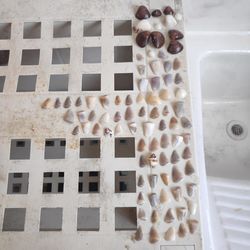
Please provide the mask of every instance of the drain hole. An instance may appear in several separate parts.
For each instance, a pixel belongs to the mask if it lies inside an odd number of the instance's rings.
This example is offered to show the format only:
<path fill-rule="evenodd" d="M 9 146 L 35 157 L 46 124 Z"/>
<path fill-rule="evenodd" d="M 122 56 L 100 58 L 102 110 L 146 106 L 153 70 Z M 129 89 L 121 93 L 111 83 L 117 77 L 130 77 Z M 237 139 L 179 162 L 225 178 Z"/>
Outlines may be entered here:
<path fill-rule="evenodd" d="M 236 136 L 239 136 L 243 134 L 244 130 L 242 126 L 238 124 L 236 124 L 232 126 L 231 129 L 232 133 Z"/>
<path fill-rule="evenodd" d="M 229 137 L 234 140 L 242 140 L 246 138 L 247 136 L 247 128 L 244 124 L 244 123 L 240 121 L 232 120 L 227 125 L 227 126 L 226 130 Z"/>

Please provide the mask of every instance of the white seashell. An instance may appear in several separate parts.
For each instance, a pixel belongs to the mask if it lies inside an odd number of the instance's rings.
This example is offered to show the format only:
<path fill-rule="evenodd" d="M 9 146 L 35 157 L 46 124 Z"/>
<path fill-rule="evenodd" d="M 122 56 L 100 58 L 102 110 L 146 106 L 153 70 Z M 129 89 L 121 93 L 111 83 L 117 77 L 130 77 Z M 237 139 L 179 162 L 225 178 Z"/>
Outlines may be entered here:
<path fill-rule="evenodd" d="M 145 149 L 146 144 L 144 140 L 145 139 L 140 139 L 138 143 L 137 149 L 139 152 L 143 152 Z"/>
<path fill-rule="evenodd" d="M 95 135 L 100 135 L 101 133 L 101 127 L 99 123 L 96 123 L 93 128 L 92 130 L 92 134 Z"/>
<path fill-rule="evenodd" d="M 153 138 L 149 145 L 149 150 L 152 152 L 157 151 L 159 148 L 159 143 L 157 139 L 155 138 Z"/>
<path fill-rule="evenodd" d="M 185 237 L 187 233 L 187 229 L 184 223 L 182 223 L 179 225 L 178 234 L 180 238 L 184 238 Z"/>
<path fill-rule="evenodd" d="M 174 150 L 171 155 L 171 163 L 173 164 L 177 164 L 175 163 L 179 162 L 180 158 L 176 150 Z"/>
<path fill-rule="evenodd" d="M 146 221 L 147 219 L 145 211 L 143 208 L 139 208 L 138 213 L 138 218 L 141 220 Z"/>
<path fill-rule="evenodd" d="M 86 112 L 84 111 L 78 111 L 77 114 L 78 119 L 80 123 L 82 123 L 86 121 Z"/>
<path fill-rule="evenodd" d="M 155 60 L 151 62 L 150 65 L 152 72 L 156 75 L 162 74 L 161 73 L 162 65 L 160 61 L 159 60 Z"/>
<path fill-rule="evenodd" d="M 149 176 L 149 183 L 151 188 L 155 188 L 156 185 L 158 181 L 158 175 L 154 174 L 153 174 Z"/>
<path fill-rule="evenodd" d="M 137 68 L 138 72 L 140 75 L 144 75 L 145 73 L 145 65 L 138 65 Z"/>
<path fill-rule="evenodd" d="M 149 165 L 152 167 L 155 167 L 158 163 L 158 162 L 157 158 L 155 154 L 151 154 L 148 158 Z"/>
<path fill-rule="evenodd" d="M 183 137 L 179 135 L 173 134 L 172 137 L 172 141 L 171 139 L 173 148 L 176 148 L 181 145 L 183 141 Z"/>
<path fill-rule="evenodd" d="M 172 187 L 171 190 L 173 196 L 175 200 L 179 202 L 181 200 L 182 196 L 182 192 L 181 187 L 177 186 L 179 187 Z"/>
<path fill-rule="evenodd" d="M 144 196 L 142 192 L 140 192 L 138 196 L 138 197 L 137 201 L 138 205 L 143 205 L 145 202 Z"/>
<path fill-rule="evenodd" d="M 138 83 L 138 89 L 142 92 L 146 92 L 147 91 L 148 83 L 148 79 L 144 78 L 143 78 L 139 80 Z"/>
<path fill-rule="evenodd" d="M 186 198 L 186 200 L 188 211 L 192 216 L 196 214 L 197 208 L 197 203 L 196 202 Z"/>
<path fill-rule="evenodd" d="M 172 178 L 173 182 L 177 183 L 183 180 L 184 178 L 183 174 L 181 173 L 177 166 L 173 166 L 172 171 Z"/>
<path fill-rule="evenodd" d="M 81 96 L 80 98 L 79 96 L 76 100 L 75 105 L 77 107 L 81 106 L 82 104 Z"/>
<path fill-rule="evenodd" d="M 94 110 L 92 110 L 89 114 L 88 119 L 90 122 L 94 121 L 96 117 L 96 114 Z"/>
<path fill-rule="evenodd" d="M 110 119 L 110 116 L 108 112 L 105 113 L 100 117 L 99 121 L 102 125 L 103 124 L 109 123 Z"/>
<path fill-rule="evenodd" d="M 139 21 L 137 25 L 136 26 L 136 30 L 137 32 L 144 31 L 151 31 L 152 29 L 152 27 L 150 23 L 147 19 L 146 19 Z"/>
<path fill-rule="evenodd" d="M 155 126 L 155 124 L 151 122 L 144 122 L 143 125 L 143 133 L 145 137 L 149 137 L 153 134 Z"/>
<path fill-rule="evenodd" d="M 163 183 L 168 186 L 169 182 L 169 175 L 166 173 L 162 173 L 161 176 Z"/>
<path fill-rule="evenodd" d="M 160 196 L 160 201 L 162 204 L 167 202 L 168 200 L 168 196 L 167 192 L 163 189 L 161 189 Z"/>
<path fill-rule="evenodd" d="M 175 19 L 178 21 L 182 21 L 183 17 L 181 13 L 177 12 L 176 14 L 175 12 Z"/>
<path fill-rule="evenodd" d="M 187 215 L 187 208 L 183 207 L 177 207 L 176 210 L 177 219 L 180 221 L 182 221 Z"/>
<path fill-rule="evenodd" d="M 89 109 L 94 109 L 96 105 L 96 97 L 94 96 L 86 96 L 85 98 L 86 104 Z"/>
<path fill-rule="evenodd" d="M 136 98 L 136 101 L 138 104 L 143 102 L 144 101 L 145 101 L 144 95 L 141 93 L 140 92 Z"/>
<path fill-rule="evenodd" d="M 87 121 L 88 122 L 85 122 L 81 123 L 83 132 L 84 134 L 88 134 L 90 130 L 91 124 L 91 123 Z"/>
<path fill-rule="evenodd" d="M 72 134 L 73 135 L 77 135 L 79 132 L 79 126 L 78 125 L 73 129 Z"/>
<path fill-rule="evenodd" d="M 193 166 L 191 162 L 189 161 L 188 160 L 185 166 L 185 174 L 189 176 L 195 173 L 194 167 Z"/>
<path fill-rule="evenodd" d="M 123 130 L 120 124 L 117 124 L 114 131 L 115 135 L 117 135 L 122 134 Z"/>
<path fill-rule="evenodd" d="M 170 207 L 167 211 L 164 219 L 166 223 L 172 223 L 175 219 L 174 214 L 174 210 L 171 208 Z"/>
<path fill-rule="evenodd" d="M 156 23 L 155 22 L 154 27 L 156 30 L 161 30 L 162 28 L 162 27 L 161 23 Z"/>
<path fill-rule="evenodd" d="M 145 182 L 144 183 L 144 179 L 142 175 L 140 175 L 138 179 L 138 185 L 139 187 L 143 187 Z"/>
<path fill-rule="evenodd" d="M 169 163 L 168 159 L 163 151 L 162 153 L 161 151 L 159 158 L 159 162 L 161 166 L 164 166 Z"/>
<path fill-rule="evenodd" d="M 156 56 L 156 55 L 155 51 L 151 50 L 148 50 L 147 54 L 149 58 L 155 58 Z"/>
<path fill-rule="evenodd" d="M 177 24 L 177 22 L 175 18 L 171 15 L 166 15 L 165 20 L 166 26 L 170 29 L 174 28 Z"/>
<path fill-rule="evenodd" d="M 52 107 L 53 106 L 52 101 L 50 98 L 48 98 L 44 101 L 43 102 L 41 105 L 41 108 L 44 109 L 48 109 Z"/>
<path fill-rule="evenodd" d="M 70 109 L 65 112 L 67 113 L 65 113 L 63 118 L 64 120 L 65 121 L 69 123 L 74 123 L 74 114 L 73 113 Z"/>
<path fill-rule="evenodd" d="M 160 220 L 160 216 L 157 210 L 153 210 L 152 214 L 151 215 L 151 221 L 152 223 L 156 223 Z"/>
<path fill-rule="evenodd" d="M 125 120 L 128 121 L 132 120 L 134 118 L 134 114 L 132 109 L 130 108 L 132 107 L 128 107 L 125 112 Z"/>
<path fill-rule="evenodd" d="M 166 231 L 165 236 L 166 237 L 164 237 L 166 241 L 175 241 L 176 237 L 176 235 L 175 228 L 173 227 L 171 227 Z"/>
<path fill-rule="evenodd" d="M 193 220 L 187 220 L 187 223 L 189 230 L 190 233 L 193 234 L 195 233 L 198 227 L 199 222 L 197 220 L 191 219 Z"/>
<path fill-rule="evenodd" d="M 109 103 L 108 95 L 102 95 L 104 96 L 100 96 L 99 99 L 101 104 L 103 108 L 107 109 L 109 105 L 110 101 Z"/>
<path fill-rule="evenodd" d="M 136 241 L 139 241 L 143 239 L 143 234 L 141 226 L 139 226 L 136 231 L 135 233 L 135 237 L 134 237 Z"/>
<path fill-rule="evenodd" d="M 149 200 L 152 207 L 157 207 L 159 204 L 159 200 L 156 193 L 151 193 L 149 196 Z"/>
<path fill-rule="evenodd" d="M 187 193 L 189 197 L 193 197 L 195 194 L 197 187 L 198 186 L 194 183 L 187 183 L 186 186 Z"/>
<path fill-rule="evenodd" d="M 71 105 L 71 101 L 70 97 L 67 97 L 65 100 L 64 104 L 64 108 L 69 108 Z"/>
<path fill-rule="evenodd" d="M 181 117 L 183 116 L 185 112 L 184 109 L 184 102 L 180 101 L 176 101 L 178 102 L 175 102 L 172 104 L 173 108 L 174 111 L 176 116 L 180 118 Z"/>
<path fill-rule="evenodd" d="M 149 233 L 149 239 L 150 243 L 153 243 L 151 244 L 158 242 L 160 239 L 159 235 L 155 227 L 153 226 L 152 226 Z"/>
<path fill-rule="evenodd" d="M 178 99 L 185 99 L 187 95 L 187 93 L 185 89 L 181 88 L 177 88 L 175 91 L 175 97 Z"/>
<path fill-rule="evenodd" d="M 128 124 L 129 132 L 130 130 L 131 134 L 135 134 L 137 130 L 137 124 L 134 122 L 132 122 Z"/>

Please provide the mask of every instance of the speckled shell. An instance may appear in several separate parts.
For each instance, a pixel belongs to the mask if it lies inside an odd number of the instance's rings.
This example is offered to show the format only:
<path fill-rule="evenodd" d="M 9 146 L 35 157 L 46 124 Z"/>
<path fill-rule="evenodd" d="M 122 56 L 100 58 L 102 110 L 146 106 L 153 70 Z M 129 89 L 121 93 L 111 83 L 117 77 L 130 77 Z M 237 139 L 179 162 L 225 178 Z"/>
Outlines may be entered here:
<path fill-rule="evenodd" d="M 150 114 L 150 118 L 153 119 L 155 119 L 159 117 L 160 116 L 159 111 L 157 107 L 155 107 L 151 110 Z"/>

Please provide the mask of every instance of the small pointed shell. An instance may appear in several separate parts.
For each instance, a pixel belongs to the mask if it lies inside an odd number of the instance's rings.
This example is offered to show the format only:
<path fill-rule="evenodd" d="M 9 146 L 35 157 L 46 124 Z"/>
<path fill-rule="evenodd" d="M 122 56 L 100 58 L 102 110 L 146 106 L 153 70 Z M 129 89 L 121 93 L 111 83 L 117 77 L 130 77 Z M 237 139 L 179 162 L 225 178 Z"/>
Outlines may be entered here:
<path fill-rule="evenodd" d="M 101 127 L 99 123 L 96 123 L 93 128 L 92 130 L 92 134 L 95 135 L 100 135 L 101 131 Z"/>
<path fill-rule="evenodd" d="M 184 102 L 182 101 L 178 101 L 174 103 L 173 104 L 173 109 L 175 113 L 175 114 L 177 117 L 181 117 L 183 116 L 185 112 L 184 107 Z"/>
<path fill-rule="evenodd" d="M 149 177 L 149 183 L 151 188 L 155 188 L 156 185 L 158 181 L 158 175 L 154 174 L 151 174 Z"/>
<path fill-rule="evenodd" d="M 182 221 L 187 215 L 187 208 L 183 207 L 177 207 L 176 210 L 177 219 L 180 221 Z"/>
<path fill-rule="evenodd" d="M 141 92 L 146 92 L 147 91 L 148 83 L 148 79 L 144 78 L 143 78 L 139 80 L 138 83 L 138 87 Z"/>
<path fill-rule="evenodd" d="M 156 77 L 151 78 L 150 82 L 151 88 L 153 91 L 159 90 L 160 86 L 160 77 L 156 76 Z"/>
<path fill-rule="evenodd" d="M 173 116 L 170 120 L 169 124 L 169 128 L 172 129 L 177 129 L 179 127 L 178 124 L 178 120 L 174 117 Z"/>
<path fill-rule="evenodd" d="M 70 109 L 65 112 L 67 113 L 65 113 L 63 118 L 64 120 L 65 121 L 69 123 L 74 123 L 74 114 L 73 113 Z"/>
<path fill-rule="evenodd" d="M 147 92 L 149 93 L 146 95 L 146 100 L 147 104 L 154 106 L 158 105 L 162 102 L 161 101 L 159 97 L 156 93 L 151 92 Z"/>
<path fill-rule="evenodd" d="M 159 162 L 161 166 L 164 166 L 169 163 L 168 159 L 163 151 L 162 153 L 161 151 L 159 158 Z"/>
<path fill-rule="evenodd" d="M 187 95 L 187 93 L 185 89 L 181 88 L 177 88 L 175 91 L 175 97 L 178 99 L 185 99 Z"/>
<path fill-rule="evenodd" d="M 191 151 L 189 147 L 185 147 L 184 151 L 183 149 L 183 154 L 182 155 L 183 159 L 186 159 L 184 160 L 189 159 L 193 156 L 192 155 Z"/>
<path fill-rule="evenodd" d="M 87 121 L 88 122 L 85 122 L 81 123 L 82 127 L 82 130 L 84 134 L 88 134 L 90 130 L 91 124 L 91 123 Z"/>
<path fill-rule="evenodd" d="M 181 66 L 181 61 L 177 58 L 175 58 L 173 62 L 173 68 L 174 70 L 178 70 Z"/>
<path fill-rule="evenodd" d="M 115 99 L 115 105 L 120 105 L 121 104 L 121 100 L 120 96 L 117 95 Z"/>
<path fill-rule="evenodd" d="M 171 227 L 166 231 L 165 236 L 166 237 L 164 237 L 166 241 L 175 241 L 176 237 L 176 232 L 174 227 Z"/>
<path fill-rule="evenodd" d="M 173 78 L 172 74 L 167 74 L 163 76 L 164 83 L 167 87 L 171 84 L 173 83 Z"/>
<path fill-rule="evenodd" d="M 178 84 L 176 85 L 183 83 L 183 80 L 180 74 L 178 72 L 175 76 L 174 82 L 176 83 L 174 84 Z"/>
<path fill-rule="evenodd" d="M 135 233 L 135 237 L 134 237 L 136 241 L 139 241 L 143 239 L 143 234 L 141 226 L 139 226 L 136 231 Z"/>
<path fill-rule="evenodd" d="M 94 109 L 96 105 L 96 97 L 94 96 L 86 96 L 85 98 L 86 104 L 89 109 Z"/>
<path fill-rule="evenodd" d="M 181 200 L 182 196 L 182 192 L 181 187 L 177 186 L 178 187 L 172 187 L 171 190 L 173 196 L 175 200 L 179 202 Z"/>
<path fill-rule="evenodd" d="M 145 137 L 149 137 L 153 134 L 154 130 L 155 124 L 151 122 L 144 122 L 143 125 L 143 133 Z"/>
<path fill-rule="evenodd" d="M 186 201 L 189 214 L 193 216 L 194 215 L 196 214 L 197 208 L 197 203 L 194 201 L 187 198 L 186 197 Z"/>
<path fill-rule="evenodd" d="M 138 185 L 139 187 L 143 187 L 145 182 L 143 177 L 141 174 L 138 179 Z"/>
<path fill-rule="evenodd" d="M 149 196 L 149 200 L 152 207 L 157 207 L 159 203 L 159 200 L 156 193 L 151 193 Z"/>
<path fill-rule="evenodd" d="M 172 67 L 172 65 L 171 61 L 165 61 L 163 64 L 164 69 L 167 74 L 169 71 L 171 71 Z"/>
<path fill-rule="evenodd" d="M 152 226 L 149 233 L 149 239 L 150 243 L 153 243 L 151 244 L 158 242 L 160 239 L 159 235 L 155 227 L 153 226 Z"/>
<path fill-rule="evenodd" d="M 119 122 L 120 121 L 122 117 L 120 112 L 118 111 L 117 111 L 114 116 L 114 122 Z"/>
<path fill-rule="evenodd" d="M 167 57 L 164 51 L 160 50 L 158 53 L 158 57 L 161 59 L 163 59 L 167 58 Z"/>
<path fill-rule="evenodd" d="M 168 196 L 167 192 L 163 189 L 161 189 L 160 196 L 160 202 L 162 203 L 166 203 L 168 200 Z"/>
<path fill-rule="evenodd" d="M 143 155 L 141 155 L 139 161 L 139 166 L 141 167 L 145 167 L 147 164 L 147 157 Z"/>
<path fill-rule="evenodd" d="M 88 118 L 88 120 L 91 122 L 95 120 L 96 118 L 96 114 L 94 110 L 93 110 L 89 113 Z"/>
<path fill-rule="evenodd" d="M 157 139 L 155 138 L 153 138 L 149 146 L 149 150 L 152 152 L 157 151 L 159 148 L 159 143 Z"/>
<path fill-rule="evenodd" d="M 146 221 L 147 219 L 145 211 L 143 208 L 139 208 L 138 213 L 138 218 L 141 220 Z"/>
<path fill-rule="evenodd" d="M 149 58 L 155 58 L 156 56 L 156 54 L 154 50 L 148 50 L 147 54 Z"/>
<path fill-rule="evenodd" d="M 152 71 L 155 75 L 159 75 L 161 73 L 162 65 L 160 61 L 158 60 L 153 60 L 150 64 L 151 69 Z"/>
<path fill-rule="evenodd" d="M 163 133 L 160 140 L 160 144 L 161 148 L 165 149 L 166 148 L 168 147 L 169 143 L 168 135 L 164 133 Z"/>
<path fill-rule="evenodd" d="M 197 187 L 198 186 L 194 183 L 187 183 L 186 186 L 187 193 L 189 197 L 193 197 L 195 194 Z"/>
<path fill-rule="evenodd" d="M 167 101 L 169 99 L 169 95 L 167 90 L 166 89 L 162 89 L 159 94 L 160 99 L 164 101 Z"/>
<path fill-rule="evenodd" d="M 128 127 L 130 132 L 132 133 L 130 134 L 135 134 L 137 130 L 137 124 L 134 122 L 130 122 L 132 123 L 128 123 Z"/>
<path fill-rule="evenodd" d="M 144 117 L 146 115 L 146 111 L 144 106 L 140 108 L 138 115 L 140 117 Z"/>
<path fill-rule="evenodd" d="M 189 161 L 188 160 L 185 166 L 185 174 L 189 176 L 193 174 L 194 174 L 195 171 L 193 166 L 191 162 Z"/>
<path fill-rule="evenodd" d="M 145 139 L 140 139 L 138 143 L 137 149 L 139 152 L 143 152 L 145 149 L 146 144 L 144 140 Z"/>
<path fill-rule="evenodd" d="M 191 139 L 191 135 L 189 133 L 185 133 L 182 135 L 184 143 L 187 145 L 189 144 Z"/>
<path fill-rule="evenodd" d="M 117 124 L 114 131 L 115 135 L 118 135 L 122 133 L 123 131 L 123 130 L 120 124 Z"/>
<path fill-rule="evenodd" d="M 183 137 L 179 135 L 173 134 L 172 137 L 171 141 L 172 143 L 173 148 L 178 148 L 176 147 L 180 146 L 183 141 Z"/>
<path fill-rule="evenodd" d="M 71 105 L 71 100 L 69 96 L 65 99 L 64 106 L 64 108 L 69 108 Z"/>
<path fill-rule="evenodd" d="M 162 113 L 163 116 L 167 116 L 169 113 L 168 107 L 166 104 L 163 108 Z"/>
<path fill-rule="evenodd" d="M 144 75 L 145 73 L 145 65 L 138 65 L 137 68 L 138 72 L 140 75 Z"/>
<path fill-rule="evenodd" d="M 151 110 L 150 114 L 150 118 L 153 119 L 155 119 L 159 117 L 160 116 L 159 111 L 157 107 L 155 107 Z"/>
<path fill-rule="evenodd" d="M 145 202 L 144 196 L 142 192 L 140 192 L 138 196 L 137 203 L 139 205 L 143 205 Z"/>
<path fill-rule="evenodd" d="M 187 229 L 184 223 L 182 223 L 179 225 L 178 234 L 180 238 L 184 238 L 187 234 Z"/>
<path fill-rule="evenodd" d="M 134 118 L 134 114 L 132 109 L 129 107 L 128 107 L 125 112 L 125 120 L 128 121 L 132 120 Z"/>
<path fill-rule="evenodd" d="M 157 210 L 153 210 L 152 214 L 151 215 L 151 221 L 152 223 L 156 223 L 160 220 L 160 216 L 158 211 Z"/>
<path fill-rule="evenodd" d="M 82 123 L 86 121 L 86 112 L 84 111 L 78 111 L 77 114 L 78 119 L 80 123 Z"/>
<path fill-rule="evenodd" d="M 162 173 L 161 176 L 161 178 L 164 184 L 167 186 L 169 185 L 169 175 L 166 173 Z"/>
<path fill-rule="evenodd" d="M 61 102 L 59 98 L 56 98 L 56 100 L 54 104 L 54 108 L 58 108 L 61 107 Z"/>
<path fill-rule="evenodd" d="M 179 162 L 180 158 L 176 150 L 174 150 L 171 155 L 171 163 L 173 164 L 177 164 L 175 163 Z"/>
<path fill-rule="evenodd" d="M 186 221 L 188 222 L 187 223 L 189 230 L 190 233 L 193 234 L 195 233 L 198 227 L 199 222 L 197 220 L 191 219 Z"/>
<path fill-rule="evenodd" d="M 167 125 L 165 121 L 165 120 L 162 119 L 159 124 L 159 129 L 160 131 L 164 131 L 167 127 Z"/>
<path fill-rule="evenodd" d="M 44 109 L 48 109 L 52 107 L 52 100 L 49 98 L 48 98 L 44 101 L 43 102 L 41 105 L 41 108 Z"/>
<path fill-rule="evenodd" d="M 181 173 L 177 166 L 173 166 L 172 171 L 172 179 L 174 183 L 177 183 L 183 180 L 184 178 L 183 174 Z"/>
<path fill-rule="evenodd" d="M 164 219 L 166 223 L 172 223 L 175 219 L 174 214 L 174 210 L 171 208 L 170 207 L 167 211 Z"/>
<path fill-rule="evenodd" d="M 75 105 L 77 107 L 81 106 L 82 104 L 81 96 L 80 98 L 79 96 L 76 100 Z"/>
<path fill-rule="evenodd" d="M 105 124 L 109 123 L 110 119 L 110 116 L 108 112 L 106 112 L 100 117 L 99 121 L 101 124 Z"/>
<path fill-rule="evenodd" d="M 136 54 L 136 58 L 139 62 L 140 61 L 144 59 L 144 56 L 142 54 L 138 53 Z"/>
<path fill-rule="evenodd" d="M 192 126 L 191 122 L 190 121 L 190 120 L 185 117 L 181 117 L 181 124 L 183 128 L 188 128 L 189 130 Z"/>
<path fill-rule="evenodd" d="M 151 31 L 152 27 L 150 22 L 146 19 L 139 21 L 137 25 L 136 26 L 136 30 L 137 32 L 146 31 Z"/>
<path fill-rule="evenodd" d="M 79 126 L 77 126 L 73 129 L 72 134 L 73 135 L 77 135 L 79 132 Z"/>
<path fill-rule="evenodd" d="M 109 101 L 108 95 L 102 95 L 104 96 L 100 96 L 99 99 L 101 104 L 103 108 L 107 109 L 109 105 L 110 102 Z"/>
<path fill-rule="evenodd" d="M 127 105 L 128 106 L 133 104 L 133 101 L 131 95 L 127 95 L 127 96 L 125 100 L 125 105 Z"/>

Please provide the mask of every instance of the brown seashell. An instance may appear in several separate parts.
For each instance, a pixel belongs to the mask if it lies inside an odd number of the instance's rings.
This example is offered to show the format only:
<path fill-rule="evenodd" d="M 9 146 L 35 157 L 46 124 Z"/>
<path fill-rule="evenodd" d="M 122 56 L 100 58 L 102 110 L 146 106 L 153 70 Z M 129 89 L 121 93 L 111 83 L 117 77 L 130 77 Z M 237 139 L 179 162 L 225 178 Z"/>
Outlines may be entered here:
<path fill-rule="evenodd" d="M 166 173 L 162 173 L 161 176 L 163 182 L 167 187 L 169 183 L 169 175 Z"/>
<path fill-rule="evenodd" d="M 135 233 L 135 237 L 134 237 L 136 241 L 139 241 L 143 239 L 143 234 L 141 226 L 139 226 L 136 231 Z"/>
<path fill-rule="evenodd" d="M 144 179 L 142 175 L 140 175 L 138 179 L 138 185 L 139 187 L 143 187 L 145 182 L 144 183 Z"/>
<path fill-rule="evenodd" d="M 133 104 L 133 101 L 131 96 L 129 95 L 128 94 L 125 100 L 125 105 L 127 105 L 128 106 Z"/>
<path fill-rule="evenodd" d="M 184 238 L 185 237 L 187 233 L 187 229 L 184 223 L 182 223 L 179 225 L 178 234 L 180 238 Z"/>
<path fill-rule="evenodd" d="M 136 98 L 136 101 L 138 104 L 144 101 L 145 99 L 143 94 L 141 93 L 139 93 Z"/>
<path fill-rule="evenodd" d="M 156 223 L 160 220 L 160 216 L 157 210 L 153 210 L 152 214 L 151 215 L 151 221 L 152 223 Z"/>
<path fill-rule="evenodd" d="M 195 194 L 197 187 L 198 186 L 194 183 L 187 183 L 186 186 L 187 193 L 189 197 L 193 197 Z"/>
<path fill-rule="evenodd" d="M 150 18 L 151 15 L 149 11 L 146 6 L 142 5 L 140 6 L 139 6 L 136 12 L 135 17 L 140 20 L 146 19 Z"/>
<path fill-rule="evenodd" d="M 166 89 L 162 89 L 159 94 L 160 99 L 164 101 L 167 101 L 169 99 L 169 95 L 167 90 Z"/>
<path fill-rule="evenodd" d="M 152 226 L 149 233 L 149 239 L 150 243 L 153 243 L 151 244 L 158 242 L 160 238 L 158 233 L 155 227 L 153 226 Z"/>
<path fill-rule="evenodd" d="M 162 102 L 161 101 L 158 95 L 152 92 L 148 92 L 148 93 L 146 97 L 146 101 L 148 104 L 153 106 L 158 105 Z"/>
<path fill-rule="evenodd" d="M 152 119 L 155 119 L 159 117 L 160 115 L 157 107 L 155 107 L 151 110 L 150 114 L 150 118 Z"/>
<path fill-rule="evenodd" d="M 144 139 L 140 139 L 138 143 L 137 149 L 139 152 L 143 152 L 145 149 L 146 144 L 145 143 Z"/>
<path fill-rule="evenodd" d="M 160 146 L 165 149 L 166 148 L 168 147 L 169 143 L 168 135 L 164 133 L 165 134 L 162 134 L 160 141 Z"/>
<path fill-rule="evenodd" d="M 139 47 L 143 48 L 148 44 L 150 37 L 150 32 L 148 31 L 143 31 L 139 33 L 138 33 L 136 37 L 136 43 Z"/>
<path fill-rule="evenodd" d="M 79 132 L 79 126 L 77 126 L 73 129 L 72 134 L 73 135 L 77 135 Z"/>
<path fill-rule="evenodd" d="M 182 135 L 184 143 L 187 145 L 189 144 L 191 139 L 191 135 L 188 133 L 186 133 Z"/>
<path fill-rule="evenodd" d="M 117 95 L 115 99 L 115 105 L 120 105 L 121 101 L 121 100 L 120 96 Z"/>
<path fill-rule="evenodd" d="M 195 171 L 191 162 L 189 161 L 188 160 L 185 166 L 185 174 L 189 176 L 195 173 Z"/>
<path fill-rule="evenodd" d="M 71 105 L 71 101 L 70 97 L 67 97 L 65 100 L 64 104 L 64 108 L 69 108 Z"/>
<path fill-rule="evenodd" d="M 149 150 L 153 152 L 158 150 L 159 148 L 159 143 L 157 139 L 155 138 L 153 138 L 149 146 Z"/>
<path fill-rule="evenodd" d="M 158 31 L 152 31 L 150 35 L 151 41 L 155 48 L 161 48 L 164 44 L 165 43 L 165 39 L 162 33 Z"/>
<path fill-rule="evenodd" d="M 70 109 L 65 112 L 67 113 L 65 113 L 63 118 L 64 120 L 65 121 L 69 123 L 74 123 L 74 114 L 73 113 Z"/>
<path fill-rule="evenodd" d="M 125 112 L 125 120 L 128 121 L 132 120 L 134 118 L 134 114 L 131 108 L 129 107 L 128 107 Z"/>
<path fill-rule="evenodd" d="M 143 208 L 139 208 L 138 213 L 138 218 L 144 221 L 148 220 L 147 219 L 145 211 Z"/>
<path fill-rule="evenodd" d="M 150 82 L 151 86 L 151 88 L 153 91 L 158 90 L 159 90 L 160 86 L 160 77 L 156 76 L 156 77 L 151 78 Z"/>
<path fill-rule="evenodd" d="M 181 200 L 182 196 L 182 192 L 181 187 L 177 186 L 178 187 L 172 187 L 171 190 L 173 196 L 175 200 L 179 202 Z"/>
<path fill-rule="evenodd" d="M 187 220 L 187 223 L 189 230 L 190 233 L 193 234 L 195 233 L 198 227 L 199 222 L 197 220 L 191 219 L 193 220 L 189 219 L 191 220 Z"/>
<path fill-rule="evenodd" d="M 183 80 L 180 74 L 178 73 L 176 73 L 175 78 L 174 80 L 175 84 L 179 84 L 183 83 Z"/>
<path fill-rule="evenodd" d="M 171 227 L 166 231 L 165 236 L 166 237 L 164 237 L 166 241 L 175 241 L 176 237 L 176 235 L 175 228 L 173 227 Z"/>
<path fill-rule="evenodd" d="M 183 180 L 184 178 L 183 174 L 181 173 L 177 167 L 178 166 L 173 166 L 172 171 L 172 179 L 174 183 L 177 183 Z"/>
<path fill-rule="evenodd" d="M 186 159 L 184 160 L 189 159 L 193 156 L 192 155 L 191 151 L 189 147 L 185 147 L 185 148 L 182 155 L 183 159 Z"/>
<path fill-rule="evenodd" d="M 180 221 L 182 221 L 187 215 L 187 208 L 183 207 L 177 207 L 176 210 L 177 219 Z"/>
<path fill-rule="evenodd" d="M 178 40 L 183 39 L 184 36 L 182 32 L 181 32 L 177 30 L 173 29 L 168 31 L 168 35 L 171 41 L 172 40 Z"/>
<path fill-rule="evenodd" d="M 82 104 L 81 96 L 80 98 L 79 96 L 76 100 L 75 105 L 77 107 L 81 106 Z"/>
<path fill-rule="evenodd" d="M 189 130 L 192 126 L 191 122 L 185 117 L 181 117 L 181 124 L 183 128 L 188 128 Z"/>
<path fill-rule="evenodd" d="M 145 107 L 141 107 L 138 114 L 139 117 L 143 117 L 147 114 L 146 113 Z"/>
<path fill-rule="evenodd" d="M 93 121 L 95 120 L 96 116 L 95 111 L 93 110 L 89 113 L 88 120 L 92 122 Z"/>
<path fill-rule="evenodd" d="M 171 40 L 169 45 L 167 49 L 167 51 L 171 54 L 176 54 L 180 53 L 183 49 L 183 45 L 179 42 L 175 40 Z"/>
<path fill-rule="evenodd" d="M 147 164 L 147 157 L 143 155 L 141 155 L 139 161 L 139 166 L 141 167 L 145 167 Z"/>
<path fill-rule="evenodd" d="M 138 205 L 143 205 L 145 201 L 144 196 L 142 192 L 140 192 L 138 196 L 138 197 L 137 201 Z"/>
<path fill-rule="evenodd" d="M 177 58 L 175 58 L 173 62 L 173 68 L 174 70 L 178 70 L 181 66 L 181 61 Z"/>
<path fill-rule="evenodd" d="M 161 152 L 159 158 L 159 162 L 161 166 L 166 166 L 164 165 L 168 164 L 169 161 L 168 160 L 164 152 Z"/>
<path fill-rule="evenodd" d="M 180 158 L 176 150 L 173 150 L 172 154 L 171 155 L 171 163 L 173 164 L 177 164 L 175 163 L 179 162 Z"/>
<path fill-rule="evenodd" d="M 151 13 L 153 17 L 158 17 L 162 15 L 162 14 L 161 10 L 157 9 L 153 11 L 151 12 L 153 13 Z"/>
<path fill-rule="evenodd" d="M 121 119 L 122 118 L 120 113 L 121 112 L 117 111 L 114 116 L 114 122 L 119 122 Z"/>
<path fill-rule="evenodd" d="M 61 107 L 61 102 L 59 98 L 56 98 L 54 105 L 54 108 L 58 108 Z"/>
<path fill-rule="evenodd" d="M 169 6 L 166 6 L 163 11 L 164 14 L 167 15 L 173 15 L 174 13 L 173 9 Z"/>
<path fill-rule="evenodd" d="M 174 210 L 171 208 L 170 207 L 167 211 L 164 219 L 166 223 L 172 223 L 175 219 L 174 214 Z"/>
<path fill-rule="evenodd" d="M 171 129 L 176 129 L 178 126 L 178 120 L 174 117 L 173 116 L 170 120 L 169 127 Z"/>
<path fill-rule="evenodd" d="M 92 130 L 92 134 L 95 135 L 100 135 L 101 131 L 101 125 L 100 127 L 99 123 L 96 123 L 93 128 Z"/>
<path fill-rule="evenodd" d="M 109 104 L 110 103 L 107 95 L 102 95 L 104 96 L 100 96 L 99 99 L 101 104 L 103 108 L 108 108 Z"/>
<path fill-rule="evenodd" d="M 160 202 L 162 203 L 166 203 L 168 201 L 168 197 L 167 192 L 163 189 L 161 189 L 160 196 Z"/>
<path fill-rule="evenodd" d="M 169 113 L 168 107 L 166 104 L 163 108 L 162 113 L 163 116 L 167 116 Z"/>
<path fill-rule="evenodd" d="M 165 130 L 167 126 L 165 120 L 162 119 L 159 124 L 159 129 L 160 131 L 164 131 Z"/>
<path fill-rule="evenodd" d="M 41 108 L 43 109 L 47 109 L 51 107 L 52 107 L 52 102 L 50 98 L 48 98 L 41 104 Z"/>

